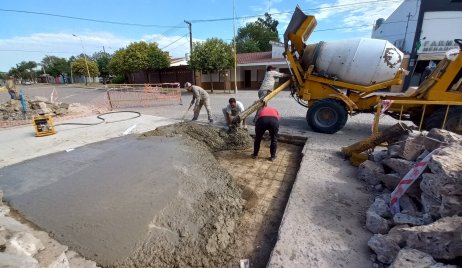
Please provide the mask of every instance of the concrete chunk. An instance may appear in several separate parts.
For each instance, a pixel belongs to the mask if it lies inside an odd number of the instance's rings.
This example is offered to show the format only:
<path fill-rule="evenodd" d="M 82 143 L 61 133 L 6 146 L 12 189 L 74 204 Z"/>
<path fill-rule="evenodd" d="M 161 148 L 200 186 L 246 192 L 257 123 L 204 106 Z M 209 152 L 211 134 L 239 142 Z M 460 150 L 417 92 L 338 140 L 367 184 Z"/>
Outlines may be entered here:
<path fill-rule="evenodd" d="M 44 249 L 42 242 L 30 233 L 24 232 L 20 232 L 14 234 L 11 239 L 7 241 L 6 245 L 5 252 L 16 255 L 28 256 L 32 256 L 36 254 L 40 250 Z"/>
<path fill-rule="evenodd" d="M 381 217 L 386 218 L 390 218 L 391 216 L 391 214 L 389 206 L 389 202 L 385 201 L 383 198 L 377 197 L 376 199 L 375 197 L 374 203 L 369 207 L 368 211 L 371 211 L 375 213 Z"/>
<path fill-rule="evenodd" d="M 462 216 L 462 196 L 456 195 L 443 195 L 441 205 L 439 210 L 439 214 L 443 217 L 452 216 Z"/>
<path fill-rule="evenodd" d="M 414 162 L 403 159 L 395 158 L 390 158 L 382 161 L 383 165 L 388 167 L 397 173 L 401 178 L 405 176 L 414 166 L 415 164 Z"/>
<path fill-rule="evenodd" d="M 400 157 L 410 161 L 412 161 L 416 160 L 423 151 L 425 148 L 424 146 L 425 136 L 421 135 L 418 135 L 413 137 L 411 136 L 405 141 L 401 143 L 401 146 Z"/>
<path fill-rule="evenodd" d="M 368 211 L 366 215 L 366 228 L 370 231 L 375 234 L 387 234 L 390 227 L 390 222 L 387 220 L 379 216 L 379 215 L 372 211 Z"/>
<path fill-rule="evenodd" d="M 399 245 L 394 241 L 386 236 L 381 234 L 375 234 L 370 238 L 368 242 L 368 246 L 374 251 L 377 256 L 377 258 L 380 262 L 388 264 L 392 263 L 395 258 L 397 255 L 400 249 Z"/>
<path fill-rule="evenodd" d="M 433 219 L 437 219 L 441 217 L 440 216 L 439 209 L 440 209 L 441 203 L 440 201 L 425 193 L 422 193 L 421 198 L 421 202 L 424 214 L 425 213 L 426 213 L 430 214 Z"/>
<path fill-rule="evenodd" d="M 462 217 L 455 216 L 453 217 L 446 217 L 428 225 L 411 227 L 401 229 L 401 230 L 406 238 L 406 246 L 419 250 L 429 254 L 436 259 L 443 259 L 450 260 L 462 256 Z"/>
<path fill-rule="evenodd" d="M 370 185 L 375 185 L 379 183 L 380 179 L 379 175 L 384 174 L 384 170 L 382 165 L 369 160 L 367 160 L 359 165 L 357 173 L 357 178 L 363 181 L 364 181 Z"/>
<path fill-rule="evenodd" d="M 39 265 L 37 261 L 33 258 L 29 256 L 21 256 L 10 254 L 11 253 L 0 252 L 0 266 L 2 267 L 15 268 L 39 268 Z"/>
<path fill-rule="evenodd" d="M 396 224 L 407 224 L 416 226 L 418 225 L 422 225 L 424 224 L 423 219 L 406 214 L 402 213 L 396 213 L 393 217 L 393 222 Z"/>
<path fill-rule="evenodd" d="M 36 254 L 34 257 L 38 260 L 40 267 L 53 268 L 66 268 L 70 267 L 69 262 L 65 253 L 68 248 L 67 246 L 62 245 L 56 241 L 50 238 L 47 233 L 43 232 L 39 232 L 35 234 L 39 240 L 45 245 L 45 248 Z"/>
<path fill-rule="evenodd" d="M 440 188 L 440 184 L 441 184 L 440 180 L 440 176 L 430 173 L 423 173 L 422 176 L 422 180 L 420 183 L 420 188 L 422 192 L 428 195 L 437 200 L 441 200 Z"/>
<path fill-rule="evenodd" d="M 414 216 L 416 216 L 418 211 L 416 205 L 412 199 L 406 194 L 404 194 L 399 200 L 399 202 L 402 212 L 409 215 Z"/>
<path fill-rule="evenodd" d="M 405 248 L 400 250 L 396 258 L 390 268 L 424 268 L 429 267 L 437 263 L 432 256 L 428 254 L 415 249 Z"/>
<path fill-rule="evenodd" d="M 462 136 L 452 132 L 446 130 L 433 128 L 429 131 L 424 142 L 424 145 L 427 151 L 432 151 L 437 148 L 440 147 L 441 144 L 446 145 L 454 143 L 462 144 Z"/>

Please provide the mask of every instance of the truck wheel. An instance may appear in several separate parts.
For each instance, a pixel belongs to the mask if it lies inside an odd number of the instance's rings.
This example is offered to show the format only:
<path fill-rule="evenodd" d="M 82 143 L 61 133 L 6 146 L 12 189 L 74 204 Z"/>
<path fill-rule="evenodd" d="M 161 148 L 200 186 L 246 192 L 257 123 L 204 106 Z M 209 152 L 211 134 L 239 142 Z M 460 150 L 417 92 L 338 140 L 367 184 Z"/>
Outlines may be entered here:
<path fill-rule="evenodd" d="M 344 127 L 347 121 L 348 115 L 345 105 L 337 100 L 333 99 L 322 99 L 313 103 L 313 105 L 308 109 L 306 117 L 308 124 L 314 131 L 322 133 L 332 134 L 338 131 Z"/>
<path fill-rule="evenodd" d="M 445 126 L 445 129 L 454 132 L 458 134 L 462 134 L 462 107 L 453 107 L 449 109 Z M 430 115 L 426 121 L 425 126 L 425 130 L 429 130 L 433 128 L 442 128 L 443 123 L 446 111 L 446 108 L 440 108 Z"/>

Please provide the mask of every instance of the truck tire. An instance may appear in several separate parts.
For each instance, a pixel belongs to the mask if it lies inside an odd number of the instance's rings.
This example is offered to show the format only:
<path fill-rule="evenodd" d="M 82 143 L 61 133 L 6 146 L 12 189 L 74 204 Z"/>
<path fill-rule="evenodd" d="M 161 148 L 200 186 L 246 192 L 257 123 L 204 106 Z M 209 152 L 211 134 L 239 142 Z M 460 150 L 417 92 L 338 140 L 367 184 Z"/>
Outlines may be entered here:
<path fill-rule="evenodd" d="M 344 127 L 347 121 L 348 117 L 348 113 L 344 104 L 339 101 L 335 99 L 322 99 L 313 103 L 313 105 L 308 109 L 306 117 L 309 126 L 316 132 L 331 134 L 335 133 Z"/>
<path fill-rule="evenodd" d="M 445 126 L 445 129 L 453 132 L 458 134 L 462 134 L 462 107 L 453 107 L 449 109 Z M 442 128 L 442 126 L 446 112 L 446 108 L 444 107 L 437 110 L 429 116 L 425 123 L 425 129 L 430 130 L 433 128 Z"/>

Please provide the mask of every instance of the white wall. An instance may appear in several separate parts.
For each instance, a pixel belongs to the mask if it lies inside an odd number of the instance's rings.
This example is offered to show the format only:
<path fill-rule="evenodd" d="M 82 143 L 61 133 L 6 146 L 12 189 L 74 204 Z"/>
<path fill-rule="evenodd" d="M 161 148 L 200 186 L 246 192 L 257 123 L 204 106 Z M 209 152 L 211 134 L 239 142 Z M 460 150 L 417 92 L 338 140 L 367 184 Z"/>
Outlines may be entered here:
<path fill-rule="evenodd" d="M 442 53 L 450 49 L 460 47 L 452 41 L 458 38 L 462 38 L 462 11 L 445 11 L 443 12 L 425 12 L 422 27 L 420 39 L 421 46 L 417 52 L 418 54 L 435 53 Z"/>
<path fill-rule="evenodd" d="M 379 28 L 372 32 L 371 38 L 388 40 L 388 41 L 396 46 L 406 54 L 410 54 L 413 47 L 413 43 L 416 31 L 420 7 L 420 0 L 405 0 L 384 22 Z M 406 24 L 407 25 L 407 31 L 406 32 Z"/>
<path fill-rule="evenodd" d="M 247 70 L 251 70 L 251 81 L 257 81 L 257 70 L 265 70 L 265 73 L 268 65 L 272 65 L 273 66 L 279 70 L 279 68 L 288 68 L 288 64 L 273 64 L 269 63 L 267 64 L 260 65 L 244 66 L 238 66 L 237 71 L 237 81 L 244 81 L 244 71 Z M 234 69 L 231 69 L 231 81 L 234 81 Z"/>

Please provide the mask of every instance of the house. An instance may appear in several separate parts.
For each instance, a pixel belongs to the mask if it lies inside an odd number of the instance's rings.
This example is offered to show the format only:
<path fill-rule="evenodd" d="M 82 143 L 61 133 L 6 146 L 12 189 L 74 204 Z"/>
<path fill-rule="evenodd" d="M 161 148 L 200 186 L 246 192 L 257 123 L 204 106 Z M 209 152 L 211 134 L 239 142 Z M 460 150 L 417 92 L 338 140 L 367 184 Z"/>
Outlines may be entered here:
<path fill-rule="evenodd" d="M 282 53 L 284 52 L 284 44 L 277 42 L 270 42 L 273 50 L 265 52 L 241 53 L 237 54 L 237 67 L 236 73 L 237 78 L 236 85 L 239 90 L 254 89 L 259 89 L 266 72 L 266 67 L 270 65 L 274 66 L 280 72 L 289 73 L 288 66 Z M 211 89 L 213 84 L 213 89 L 234 89 L 234 67 L 233 69 L 218 73 L 212 74 L 201 73 L 196 75 L 196 80 L 201 82 L 201 86 L 206 89 Z M 280 79 L 279 83 L 285 82 L 288 78 Z"/>
<path fill-rule="evenodd" d="M 427 66 L 433 67 L 444 57 L 447 50 L 460 47 L 454 41 L 454 39 L 462 39 L 462 33 L 462 0 L 448 0 L 444 1 L 424 0 L 406 0 L 386 19 L 379 19 L 374 26 L 371 38 L 384 39 L 392 43 L 404 52 L 409 59 L 405 67 L 410 71 L 410 75 L 406 77 L 403 88 L 405 89 L 409 87 L 418 85 L 422 79 L 422 74 Z"/>

